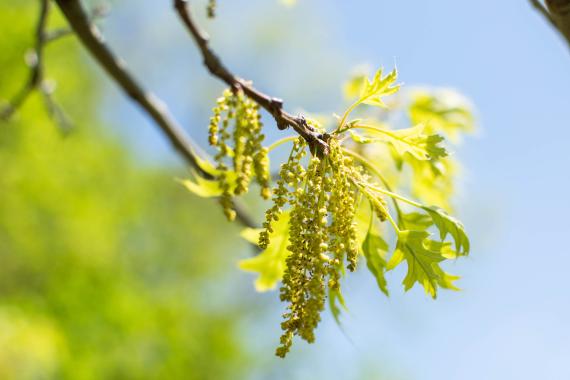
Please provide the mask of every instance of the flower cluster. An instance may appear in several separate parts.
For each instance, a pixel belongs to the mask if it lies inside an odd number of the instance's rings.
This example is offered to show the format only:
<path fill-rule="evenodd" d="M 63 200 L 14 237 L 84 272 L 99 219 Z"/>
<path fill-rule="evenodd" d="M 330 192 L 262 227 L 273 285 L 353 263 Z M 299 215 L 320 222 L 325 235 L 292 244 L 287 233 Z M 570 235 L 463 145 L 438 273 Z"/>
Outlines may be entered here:
<path fill-rule="evenodd" d="M 339 142 L 334 137 L 329 140 L 330 154 L 321 158 L 314 156 L 310 158 L 306 171 L 301 162 L 306 153 L 307 144 L 300 138 L 295 142 L 288 161 L 281 166 L 280 178 L 274 191 L 273 205 L 266 213 L 266 219 L 259 243 L 262 248 L 267 247 L 272 230 L 272 223 L 278 219 L 285 205 L 289 204 L 291 208 L 289 226 L 289 236 L 288 255 L 280 293 L 281 300 L 288 303 L 287 311 L 283 315 L 281 344 L 275 353 L 283 358 L 290 349 L 293 337 L 297 335 L 309 342 L 314 342 L 314 331 L 320 321 L 320 313 L 324 309 L 327 289 L 339 291 L 343 264 L 347 261 L 347 267 L 351 272 L 355 269 L 359 251 L 356 231 L 355 214 L 359 198 L 358 184 L 366 180 L 361 167 L 355 164 L 352 159 L 344 154 Z"/>
<path fill-rule="evenodd" d="M 233 205 L 232 196 L 245 194 L 248 190 L 251 180 L 254 176 L 261 187 L 261 196 L 267 200 L 271 195 L 269 184 L 269 169 L 268 150 L 261 145 L 263 140 L 261 116 L 259 112 L 259 106 L 244 95 L 242 91 L 226 90 L 217 101 L 217 105 L 213 109 L 213 115 L 210 120 L 209 131 L 209 143 L 217 149 L 215 157 L 219 174 L 218 179 L 222 194 L 220 200 L 226 216 L 229 220 L 234 220 L 236 215 Z M 230 160 L 232 169 L 230 170 Z"/>
<path fill-rule="evenodd" d="M 208 18 L 214 18 L 216 14 L 216 10 L 217 2 L 216 0 L 209 0 L 207 6 L 206 11 L 207 9 L 207 14 Z"/>

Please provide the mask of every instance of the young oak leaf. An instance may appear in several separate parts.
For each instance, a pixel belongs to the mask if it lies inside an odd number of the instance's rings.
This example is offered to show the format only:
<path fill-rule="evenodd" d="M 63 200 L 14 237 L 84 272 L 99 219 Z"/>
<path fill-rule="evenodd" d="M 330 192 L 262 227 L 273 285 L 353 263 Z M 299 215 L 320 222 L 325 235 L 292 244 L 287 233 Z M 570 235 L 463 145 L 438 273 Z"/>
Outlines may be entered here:
<path fill-rule="evenodd" d="M 387 263 L 386 261 L 386 257 L 389 247 L 385 240 L 375 232 L 371 225 L 367 235 L 361 247 L 366 260 L 367 267 L 374 276 L 381 291 L 388 297 L 389 293 L 385 276 Z"/>
<path fill-rule="evenodd" d="M 222 195 L 223 191 L 218 180 L 214 179 L 212 180 L 204 178 L 198 175 L 193 175 L 193 179 L 178 180 L 186 189 L 198 196 L 204 198 L 218 197 Z M 233 171 L 228 171 L 226 175 L 227 175 L 227 179 L 230 186 L 230 192 L 233 192 L 236 186 L 237 174 Z"/>
<path fill-rule="evenodd" d="M 356 103 L 361 104 L 365 104 L 387 108 L 386 104 L 383 102 L 382 97 L 394 94 L 400 89 L 400 85 L 395 85 L 397 78 L 397 70 L 395 69 L 391 71 L 388 75 L 382 77 L 383 69 L 379 68 L 371 82 L 367 77 L 362 86 L 359 99 Z"/>
<path fill-rule="evenodd" d="M 389 141 L 400 155 L 407 153 L 420 160 L 435 160 L 447 156 L 448 154 L 445 148 L 439 145 L 445 139 L 441 136 L 436 134 L 432 135 L 425 134 L 425 125 L 420 124 L 413 127 L 399 130 L 391 131 L 391 138 Z"/>
<path fill-rule="evenodd" d="M 387 265 L 388 270 L 392 270 L 405 259 L 408 266 L 408 270 L 403 282 L 406 291 L 412 288 L 416 282 L 423 286 L 427 294 L 431 295 L 435 299 L 437 295 L 437 291 L 438 287 L 449 289 L 458 290 L 458 288 L 452 283 L 460 277 L 451 275 L 443 271 L 439 264 L 447 258 L 437 248 L 441 248 L 441 244 L 432 244 L 429 238 L 430 234 L 426 231 L 415 231 L 405 230 L 399 232 L 396 250 Z"/>
<path fill-rule="evenodd" d="M 362 91 L 363 87 L 367 82 L 367 75 L 362 73 L 358 73 L 360 74 L 353 75 L 345 84 L 343 89 L 345 97 L 349 100 L 353 100 L 359 97 Z"/>
<path fill-rule="evenodd" d="M 280 215 L 279 220 L 274 223 L 273 228 L 274 232 L 270 234 L 270 243 L 268 247 L 258 255 L 254 257 L 242 260 L 238 264 L 239 268 L 245 271 L 259 273 L 255 282 L 256 291 L 263 292 L 274 289 L 278 283 L 282 278 L 286 265 L 285 261 L 289 253 L 287 249 L 289 235 L 288 231 L 289 213 L 286 212 Z M 241 236 L 248 241 L 257 245 L 259 238 L 259 232 L 262 230 L 249 228 L 242 231 Z"/>
<path fill-rule="evenodd" d="M 459 169 L 457 162 L 451 157 L 446 157 L 437 161 L 426 161 L 418 160 L 408 155 L 404 158 L 404 162 L 412 169 L 411 194 L 420 201 L 425 204 L 436 205 L 446 210 L 451 210 L 452 206 L 450 202 L 451 196 L 454 192 L 455 179 Z"/>
<path fill-rule="evenodd" d="M 470 241 L 461 222 L 448 214 L 442 209 L 435 206 L 430 207 L 425 206 L 421 207 L 429 214 L 440 233 L 440 238 L 442 242 L 448 234 L 451 235 L 455 243 L 455 248 L 458 255 L 468 255 L 470 248 Z"/>
<path fill-rule="evenodd" d="M 442 136 L 435 134 L 431 135 L 425 134 L 425 125 L 420 124 L 410 128 L 395 130 L 369 125 L 357 125 L 353 128 L 367 129 L 368 136 L 363 136 L 358 134 L 352 130 L 348 130 L 353 141 L 362 144 L 367 144 L 381 142 L 386 142 L 391 144 L 398 155 L 403 156 L 407 153 L 419 160 L 431 160 L 435 161 L 448 155 L 446 149 L 439 144 L 445 140 Z"/>
<path fill-rule="evenodd" d="M 468 132 L 472 132 L 476 129 L 474 118 L 469 106 L 468 102 L 454 91 L 446 89 L 433 93 L 423 90 L 415 91 L 412 96 L 412 101 L 409 107 L 409 115 L 412 123 L 418 123 L 422 122 L 427 123 L 430 130 L 445 133 L 452 142 L 459 142 L 461 133 Z"/>
<path fill-rule="evenodd" d="M 423 213 L 413 212 L 408 213 L 402 213 L 401 215 L 400 222 L 405 229 L 422 231 L 427 229 L 433 224 L 433 220 L 430 216 Z"/>

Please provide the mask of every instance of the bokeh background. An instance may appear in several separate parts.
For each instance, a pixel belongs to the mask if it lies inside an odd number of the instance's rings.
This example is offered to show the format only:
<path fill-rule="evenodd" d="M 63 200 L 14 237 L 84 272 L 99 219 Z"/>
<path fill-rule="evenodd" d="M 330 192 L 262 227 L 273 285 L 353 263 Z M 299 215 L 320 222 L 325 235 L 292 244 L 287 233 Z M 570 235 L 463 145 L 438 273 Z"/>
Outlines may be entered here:
<path fill-rule="evenodd" d="M 227 64 L 243 77 L 254 79 L 257 87 L 284 98 L 289 110 L 329 114 L 343 110 L 342 82 L 357 65 L 398 67 L 403 84 L 455 88 L 475 104 L 480 133 L 465 140 L 455 153 L 466 167 L 454 203 L 472 238 L 473 255 L 452 265 L 453 272 L 462 275 L 462 292 L 444 292 L 433 302 L 418 287 L 404 295 L 398 273 L 388 275 L 393 295 L 388 299 L 379 293 L 372 277 L 363 269 L 346 281 L 345 294 L 350 312 L 344 315 L 342 330 L 326 312 L 313 346 L 298 341 L 286 361 L 273 356 L 282 308 L 275 293 L 255 294 L 251 275 L 237 271 L 236 262 L 252 253 L 238 237 L 239 227 L 227 224 L 213 202 L 193 197 L 174 180 L 188 173 L 154 125 L 120 93 L 71 36 L 47 47 L 47 76 L 57 81 L 56 97 L 73 119 L 76 128 L 65 137 L 47 115 L 38 95 L 32 97 L 10 123 L 0 123 L 0 378 L 5 379 L 179 379 L 570 379 L 570 294 L 567 281 L 570 253 L 565 240 L 569 232 L 570 53 L 564 42 L 524 0 L 476 1 L 300 0 L 291 8 L 276 0 L 219 0 L 218 17 L 213 21 L 201 20 Z M 204 145 L 211 104 L 223 87 L 204 70 L 200 58 L 173 11 L 169 0 L 123 0 L 111 2 L 111 13 L 101 24 L 109 44 L 127 60 L 133 72 L 162 98 L 195 139 Z M 24 83 L 27 73 L 22 57 L 32 44 L 37 1 L 0 1 L 0 99 L 7 99 Z M 198 14 L 203 15 L 204 1 L 194 1 Z M 268 128 L 270 141 L 282 134 Z M 61 18 L 54 14 L 52 25 L 63 25 Z"/>

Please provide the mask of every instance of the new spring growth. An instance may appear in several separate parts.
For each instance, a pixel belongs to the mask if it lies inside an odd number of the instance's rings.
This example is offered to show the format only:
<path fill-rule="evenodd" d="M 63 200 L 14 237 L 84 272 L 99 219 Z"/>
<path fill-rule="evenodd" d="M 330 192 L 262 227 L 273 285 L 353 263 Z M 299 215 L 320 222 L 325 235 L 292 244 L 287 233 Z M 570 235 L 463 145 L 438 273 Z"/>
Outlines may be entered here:
<path fill-rule="evenodd" d="M 320 313 L 324 308 L 327 289 L 339 291 L 344 262 L 349 271 L 355 271 L 357 263 L 359 245 L 357 238 L 355 215 L 359 199 L 359 190 L 355 183 L 366 183 L 367 179 L 363 172 L 363 168 L 343 153 L 340 144 L 336 138 L 330 139 L 330 155 L 321 158 L 311 157 L 306 171 L 301 163 L 301 159 L 307 154 L 308 147 L 304 140 L 298 138 L 295 142 L 287 162 L 281 166 L 280 177 L 274 190 L 273 205 L 266 213 L 266 217 L 258 244 L 263 248 L 270 244 L 269 237 L 273 231 L 272 223 L 277 220 L 287 203 L 290 207 L 288 257 L 280 291 L 280 299 L 288 304 L 287 309 L 283 316 L 281 344 L 276 351 L 277 356 L 284 357 L 292 345 L 292 339 L 296 335 L 309 342 L 314 342 L 314 331 L 320 320 Z M 380 195 L 374 195 L 375 201 L 381 205 L 386 205 Z"/>
<path fill-rule="evenodd" d="M 217 1 L 215 0 L 209 0 L 206 9 L 208 18 L 214 18 L 216 14 Z"/>
<path fill-rule="evenodd" d="M 229 220 L 234 220 L 236 215 L 232 200 L 234 196 L 245 194 L 248 190 L 251 181 L 254 177 L 261 188 L 261 196 L 267 200 L 271 195 L 269 184 L 269 169 L 268 150 L 261 145 L 263 140 L 261 116 L 259 112 L 259 106 L 245 96 L 241 90 L 226 90 L 218 100 L 216 105 L 213 109 L 213 115 L 210 120 L 209 129 L 209 144 L 216 148 L 217 152 L 214 158 L 217 164 L 219 186 L 222 191 L 220 202 L 226 216 Z"/>
<path fill-rule="evenodd" d="M 411 185 L 401 168 L 406 165 L 413 169 L 414 179 L 412 185 L 421 181 L 431 194 L 446 174 L 440 169 L 447 159 L 447 152 L 440 144 L 444 138 L 435 132 L 453 130 L 458 127 L 456 107 L 447 108 L 438 103 L 413 103 L 410 110 L 414 126 L 396 130 L 381 122 L 351 118 L 351 113 L 361 105 L 388 108 L 382 99 L 398 90 L 395 70 L 386 75 L 380 69 L 371 80 L 365 77 L 352 81 L 350 89 L 354 99 L 332 130 L 326 131 L 315 121 L 307 120 L 312 129 L 326 138 L 328 146 L 326 152 L 319 152 L 301 137 L 286 137 L 266 148 L 262 146 L 263 136 L 258 106 L 239 90 L 226 90 L 214 108 L 209 129 L 209 142 L 217 151 L 216 156 L 218 189 L 221 193 L 220 201 L 229 220 L 235 219 L 232 197 L 246 193 L 253 178 L 260 184 L 262 198 L 271 198 L 272 204 L 266 212 L 261 232 L 248 240 L 257 242 L 264 252 L 248 261 L 247 269 L 259 272 L 264 281 L 263 288 L 269 289 L 281 280 L 280 298 L 286 305 L 281 325 L 282 333 L 276 355 L 283 357 L 289 352 L 295 335 L 309 342 L 315 341 L 315 333 L 328 297 L 335 320 L 339 315 L 338 301 L 342 304 L 341 279 L 345 273 L 355 271 L 361 254 L 381 291 L 388 295 L 385 273 L 406 262 L 407 273 L 403 283 L 406 290 L 419 283 L 434 299 L 439 288 L 456 289 L 453 282 L 458 278 L 445 272 L 441 266 L 444 261 L 469 254 L 469 240 L 461 223 L 439 207 L 425 205 L 397 193 L 405 190 Z M 268 153 L 275 147 L 291 140 L 293 144 L 287 160 L 280 166 L 279 175 L 272 192 L 269 186 L 269 166 Z M 395 248 L 390 257 L 386 234 L 391 230 L 377 228 L 387 220 L 394 231 Z M 422 115 L 439 122 L 428 127 Z M 390 208 L 384 197 L 391 197 Z M 436 230 L 440 233 L 433 236 L 430 230 Z M 356 222 L 366 220 L 364 227 Z"/>

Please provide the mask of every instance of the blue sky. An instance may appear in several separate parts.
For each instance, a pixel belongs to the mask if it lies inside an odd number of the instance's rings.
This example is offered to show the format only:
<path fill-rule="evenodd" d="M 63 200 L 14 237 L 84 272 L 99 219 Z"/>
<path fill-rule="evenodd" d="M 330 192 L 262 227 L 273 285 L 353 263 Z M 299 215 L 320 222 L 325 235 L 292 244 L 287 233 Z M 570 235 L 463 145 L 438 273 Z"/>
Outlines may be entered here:
<path fill-rule="evenodd" d="M 254 79 L 257 86 L 286 100 L 289 109 L 328 113 L 342 108 L 341 83 L 355 65 L 366 64 L 390 68 L 396 63 L 403 83 L 456 88 L 474 102 L 481 130 L 478 136 L 467 139 L 457 152 L 467 170 L 458 202 L 459 213 L 474 240 L 472 257 L 452 265 L 453 272 L 463 275 L 461 293 L 444 293 L 434 302 L 417 289 L 405 294 L 399 289 L 400 273 L 390 275 L 393 293 L 390 300 L 379 294 L 373 280 L 364 270 L 346 284 L 350 313 L 344 319 L 345 335 L 327 315 L 318 332 L 318 341 L 313 346 L 298 344 L 290 360 L 266 359 L 271 372 L 260 371 L 259 378 L 312 379 L 323 376 L 333 379 L 350 379 L 362 374 L 361 364 L 380 370 L 390 378 L 423 379 L 570 379 L 570 293 L 567 279 L 570 253 L 564 238 L 569 235 L 570 143 L 570 49 L 524 0 L 433 1 L 375 0 L 302 0 L 292 9 L 281 6 L 277 0 L 219 0 L 220 14 L 215 21 L 203 21 L 225 61 L 243 77 Z M 211 104 L 222 86 L 206 74 L 197 54 L 172 11 L 169 1 L 125 0 L 117 4 L 104 26 L 108 41 L 126 58 L 135 72 L 167 102 L 195 139 L 203 143 Z M 119 127 L 142 158 L 150 162 L 179 162 L 151 123 L 110 85 L 106 87 L 105 120 Z M 272 350 L 278 331 L 278 313 L 261 317 L 247 327 L 257 344 Z M 271 303 L 276 294 L 259 296 Z"/>

